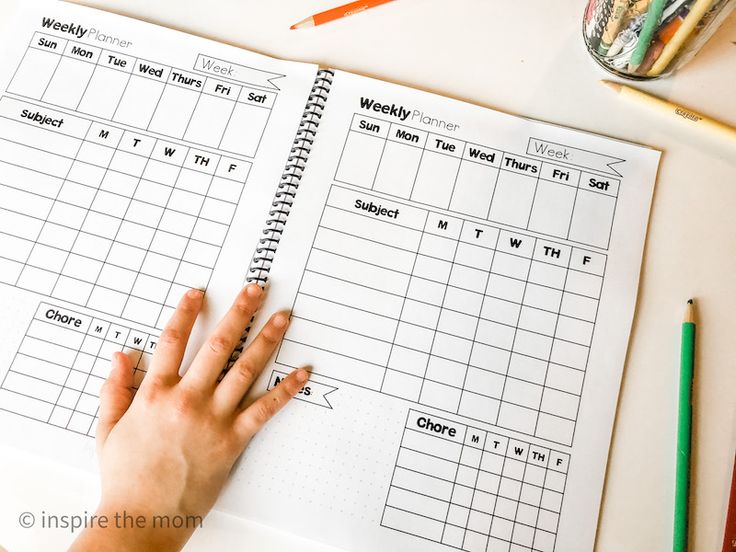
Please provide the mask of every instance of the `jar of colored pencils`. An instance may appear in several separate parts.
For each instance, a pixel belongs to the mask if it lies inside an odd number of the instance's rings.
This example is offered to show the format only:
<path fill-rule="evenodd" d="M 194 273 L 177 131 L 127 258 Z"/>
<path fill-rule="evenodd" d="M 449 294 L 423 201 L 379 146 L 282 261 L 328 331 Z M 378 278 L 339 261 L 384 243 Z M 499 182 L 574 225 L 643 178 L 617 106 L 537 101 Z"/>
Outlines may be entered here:
<path fill-rule="evenodd" d="M 724 20 L 736 7 L 736 0 L 589 0 L 583 23 L 584 38 L 589 51 L 595 60 L 608 71 L 625 78 L 640 80 L 656 78 L 669 75 L 688 61 L 696 54 Z"/>

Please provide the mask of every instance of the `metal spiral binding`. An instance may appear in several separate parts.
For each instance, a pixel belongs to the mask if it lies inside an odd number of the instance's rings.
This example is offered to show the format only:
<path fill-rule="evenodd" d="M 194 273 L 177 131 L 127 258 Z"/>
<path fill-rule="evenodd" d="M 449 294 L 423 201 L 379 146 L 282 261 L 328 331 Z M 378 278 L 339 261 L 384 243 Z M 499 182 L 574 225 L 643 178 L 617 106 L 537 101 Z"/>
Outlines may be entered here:
<path fill-rule="evenodd" d="M 267 281 L 273 259 L 294 201 L 320 122 L 334 74 L 333 70 L 320 70 L 307 102 L 304 113 L 274 199 L 263 234 L 252 260 L 246 281 L 264 286 Z"/>
<path fill-rule="evenodd" d="M 256 283 L 262 287 L 266 284 L 273 260 L 296 195 L 323 113 L 334 75 L 334 71 L 328 69 L 319 71 L 307 102 L 299 127 L 276 192 L 263 233 L 250 264 L 246 279 L 247 283 Z M 231 357 L 231 364 L 242 353 L 244 342 L 250 328 L 247 328 L 238 346 Z"/>

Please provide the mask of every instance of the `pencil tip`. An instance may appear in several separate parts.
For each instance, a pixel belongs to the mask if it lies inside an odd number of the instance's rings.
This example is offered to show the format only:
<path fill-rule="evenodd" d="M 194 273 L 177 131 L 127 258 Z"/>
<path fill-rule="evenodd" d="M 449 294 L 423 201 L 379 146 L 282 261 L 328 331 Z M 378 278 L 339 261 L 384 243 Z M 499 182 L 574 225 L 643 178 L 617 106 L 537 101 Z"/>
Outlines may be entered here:
<path fill-rule="evenodd" d="M 695 323 L 695 312 L 694 299 L 690 298 L 687 302 L 683 321 L 687 323 Z"/>
<path fill-rule="evenodd" d="M 314 21 L 312 17 L 308 17 L 310 18 L 305 19 L 294 24 L 290 27 L 291 30 L 300 29 L 307 27 L 313 27 L 314 25 Z"/>

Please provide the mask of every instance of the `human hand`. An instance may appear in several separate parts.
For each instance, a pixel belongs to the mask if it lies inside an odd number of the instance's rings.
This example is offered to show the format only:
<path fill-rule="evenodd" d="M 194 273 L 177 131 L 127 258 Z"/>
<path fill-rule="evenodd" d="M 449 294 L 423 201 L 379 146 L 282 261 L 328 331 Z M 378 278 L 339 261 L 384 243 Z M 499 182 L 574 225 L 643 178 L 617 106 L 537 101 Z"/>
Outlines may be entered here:
<path fill-rule="evenodd" d="M 111 527 L 84 530 L 72 547 L 72 551 L 180 550 L 196 527 L 153 529 L 153 516 L 193 516 L 202 519 L 215 503 L 233 465 L 255 433 L 299 391 L 308 378 L 306 369 L 295 370 L 276 387 L 244 409 L 242 400 L 281 340 L 288 325 L 287 313 L 275 314 L 220 382 L 219 378 L 243 332 L 261 303 L 263 292 L 257 285 L 249 285 L 240 292 L 232 307 L 200 350 L 183 377 L 179 373 L 188 339 L 203 302 L 203 293 L 192 289 L 184 296 L 160 337 L 151 363 L 137 393 L 133 394 L 133 365 L 124 353 L 116 353 L 110 374 L 101 392 L 100 418 L 97 428 L 97 444 L 102 484 L 102 497 L 97 513 L 111 520 L 116 513 L 142 517 L 146 521 L 144 529 Z"/>

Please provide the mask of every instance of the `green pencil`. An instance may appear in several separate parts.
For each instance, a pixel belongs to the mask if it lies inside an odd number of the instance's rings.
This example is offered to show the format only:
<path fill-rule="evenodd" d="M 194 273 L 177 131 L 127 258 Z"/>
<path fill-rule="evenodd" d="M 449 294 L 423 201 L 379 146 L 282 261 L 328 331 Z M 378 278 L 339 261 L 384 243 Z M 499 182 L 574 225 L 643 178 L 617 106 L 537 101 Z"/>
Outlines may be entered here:
<path fill-rule="evenodd" d="M 694 374 L 694 361 L 696 326 L 694 315 L 694 303 L 691 298 L 687 303 L 686 310 L 682 326 L 678 421 L 676 471 L 674 530 L 673 548 L 674 552 L 688 552 L 688 516 L 690 473 L 691 443 L 692 411 L 692 386 Z"/>
<path fill-rule="evenodd" d="M 654 33 L 660 22 L 665 6 L 666 0 L 653 0 L 650 6 L 640 33 L 638 42 L 631 57 L 629 65 L 629 71 L 634 72 L 642 63 L 652 41 Z"/>

